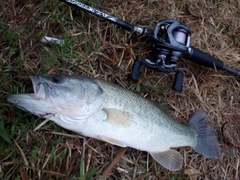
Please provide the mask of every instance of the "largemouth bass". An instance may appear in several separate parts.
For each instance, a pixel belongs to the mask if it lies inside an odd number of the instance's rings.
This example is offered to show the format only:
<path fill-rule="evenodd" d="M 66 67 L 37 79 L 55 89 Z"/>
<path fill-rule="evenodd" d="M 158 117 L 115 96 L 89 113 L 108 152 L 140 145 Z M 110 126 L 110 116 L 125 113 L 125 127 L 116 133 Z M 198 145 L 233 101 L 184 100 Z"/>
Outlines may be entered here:
<path fill-rule="evenodd" d="M 95 138 L 122 147 L 131 147 L 142 151 L 146 151 L 160 164 L 166 168 L 173 171 L 181 169 L 183 157 L 179 152 L 171 148 L 190 146 L 197 152 L 208 158 L 217 158 L 220 150 L 213 128 L 206 113 L 201 110 L 196 112 L 189 121 L 188 126 L 174 121 L 152 102 L 130 91 L 113 84 L 100 80 L 82 76 L 38 75 L 40 76 L 30 76 L 33 85 L 34 93 L 28 94 L 14 94 L 7 97 L 8 101 L 15 104 L 22 109 L 30 112 L 35 115 L 53 120 L 57 124 L 64 128 L 81 134 L 85 136 Z"/>

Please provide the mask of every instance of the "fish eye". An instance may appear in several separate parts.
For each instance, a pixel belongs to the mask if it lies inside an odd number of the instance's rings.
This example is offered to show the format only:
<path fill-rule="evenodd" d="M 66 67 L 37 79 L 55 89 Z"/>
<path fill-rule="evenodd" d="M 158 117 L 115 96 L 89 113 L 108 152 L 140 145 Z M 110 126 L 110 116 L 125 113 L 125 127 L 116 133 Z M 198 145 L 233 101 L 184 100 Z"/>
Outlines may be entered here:
<path fill-rule="evenodd" d="M 63 78 L 62 76 L 58 75 L 54 75 L 51 77 L 51 81 L 54 83 L 58 84 L 62 83 L 64 79 Z"/>

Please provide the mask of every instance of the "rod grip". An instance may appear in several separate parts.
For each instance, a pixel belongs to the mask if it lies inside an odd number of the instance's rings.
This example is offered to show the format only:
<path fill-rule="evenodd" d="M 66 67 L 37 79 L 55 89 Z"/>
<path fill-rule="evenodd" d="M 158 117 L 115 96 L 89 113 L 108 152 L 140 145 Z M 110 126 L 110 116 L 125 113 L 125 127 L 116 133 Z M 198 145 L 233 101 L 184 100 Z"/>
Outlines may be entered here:
<path fill-rule="evenodd" d="M 189 60 L 198 64 L 208 67 L 212 68 L 223 69 L 224 64 L 223 61 L 222 61 L 211 56 L 193 47 L 191 47 L 187 50 L 189 50 L 188 54 L 185 54 L 184 57 Z"/>

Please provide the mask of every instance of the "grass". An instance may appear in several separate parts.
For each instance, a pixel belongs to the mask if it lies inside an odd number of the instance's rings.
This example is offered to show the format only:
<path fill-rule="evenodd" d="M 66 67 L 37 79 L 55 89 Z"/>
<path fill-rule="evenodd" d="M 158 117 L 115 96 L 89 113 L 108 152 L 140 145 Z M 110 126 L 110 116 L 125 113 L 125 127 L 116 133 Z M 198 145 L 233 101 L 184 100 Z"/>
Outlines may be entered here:
<path fill-rule="evenodd" d="M 0 134 L 0 179 L 103 179 L 103 174 L 108 174 L 110 179 L 238 179 L 239 175 L 240 109 L 239 79 L 223 71 L 217 71 L 200 66 L 183 59 L 179 61 L 178 66 L 185 69 L 185 75 L 182 94 L 171 90 L 173 75 L 160 73 L 142 68 L 140 83 L 134 83 L 129 80 L 132 65 L 136 57 L 149 57 L 149 43 L 140 42 L 136 36 L 119 28 L 112 24 L 82 11 L 74 9 L 58 1 L 41 1 L 19 0 L 8 2 L 0 0 Z M 156 164 L 148 154 L 131 148 L 125 149 L 73 133 L 62 128 L 50 121 L 46 122 L 41 128 L 36 128 L 45 120 L 24 112 L 6 101 L 6 95 L 29 91 L 30 83 L 27 78 L 29 74 L 37 74 L 40 73 L 47 73 L 84 75 L 101 78 L 132 90 L 150 99 L 160 102 L 165 101 L 178 122 L 185 123 L 197 109 L 203 109 L 207 112 L 216 131 L 222 151 L 217 161 L 204 158 L 187 147 L 178 149 L 184 156 L 183 168 L 176 172 L 171 172 Z M 131 23 L 152 28 L 160 20 L 168 18 L 176 19 L 187 24 L 191 28 L 192 46 L 197 48 L 224 61 L 224 64 L 239 70 L 240 62 L 239 1 L 190 1 L 186 0 L 168 1 L 121 1 L 91 0 L 90 5 Z M 44 44 L 39 41 L 45 35 L 65 40 L 64 46 L 53 44 Z"/>

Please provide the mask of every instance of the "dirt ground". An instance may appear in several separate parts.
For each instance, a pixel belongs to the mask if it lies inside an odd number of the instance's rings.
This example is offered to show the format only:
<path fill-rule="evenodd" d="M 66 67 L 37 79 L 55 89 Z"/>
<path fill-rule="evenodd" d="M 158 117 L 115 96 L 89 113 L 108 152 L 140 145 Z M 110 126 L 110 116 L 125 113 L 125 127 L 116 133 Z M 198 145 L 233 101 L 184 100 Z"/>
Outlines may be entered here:
<path fill-rule="evenodd" d="M 13 0 L 8 1 L 0 0 L 0 109 L 0 174 L 0 179 L 33 179 L 102 179 L 106 178 L 110 180 L 131 179 L 146 179 L 150 180 L 163 179 L 189 179 L 193 180 L 202 179 L 210 180 L 215 179 L 221 180 L 240 179 L 240 148 L 240 79 L 225 71 L 207 68 L 180 57 L 177 68 L 184 70 L 183 92 L 174 92 L 171 88 L 175 74 L 158 72 L 142 67 L 139 83 L 131 82 L 130 76 L 133 63 L 136 58 L 150 58 L 151 43 L 143 41 L 136 35 L 124 30 L 109 22 L 56 0 L 47 1 Z M 55 74 L 85 75 L 102 79 L 119 85 L 157 102 L 165 102 L 177 121 L 186 124 L 191 115 L 199 109 L 205 110 L 209 116 L 216 133 L 222 151 L 216 160 L 204 158 L 189 147 L 177 148 L 184 158 L 182 170 L 174 172 L 169 171 L 158 165 L 149 154 L 130 148 L 122 148 L 90 138 L 80 136 L 64 129 L 50 121 L 38 128 L 45 120 L 20 110 L 5 100 L 6 96 L 13 93 L 20 93 L 28 91 L 31 84 L 27 78 L 31 74 L 42 74 L 44 73 Z M 158 21 L 165 19 L 174 19 L 186 24 L 191 29 L 191 46 L 223 61 L 225 65 L 240 71 L 240 0 L 150 0 L 146 1 L 136 0 L 128 1 L 92 0 L 87 2 L 82 2 L 128 22 L 143 27 L 154 28 Z M 48 44 L 39 42 L 43 36 L 47 36 L 64 39 L 64 45 L 60 46 L 52 43 Z"/>

